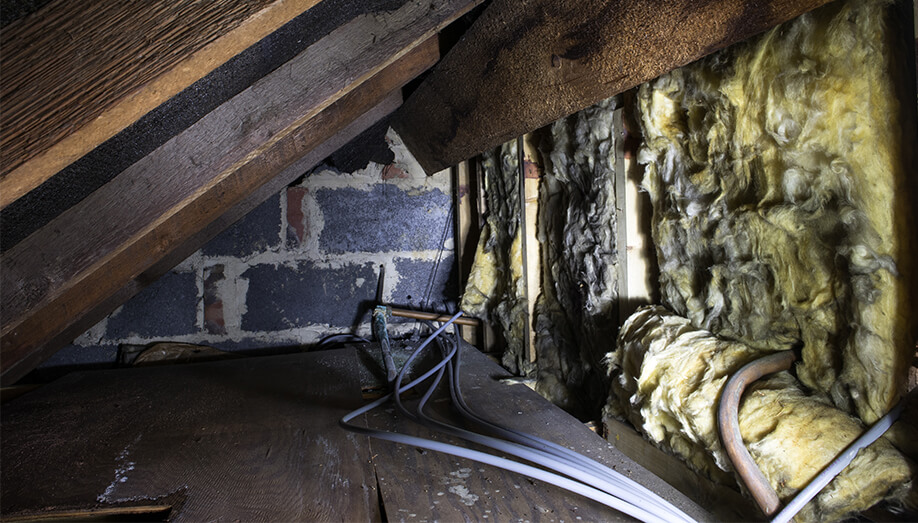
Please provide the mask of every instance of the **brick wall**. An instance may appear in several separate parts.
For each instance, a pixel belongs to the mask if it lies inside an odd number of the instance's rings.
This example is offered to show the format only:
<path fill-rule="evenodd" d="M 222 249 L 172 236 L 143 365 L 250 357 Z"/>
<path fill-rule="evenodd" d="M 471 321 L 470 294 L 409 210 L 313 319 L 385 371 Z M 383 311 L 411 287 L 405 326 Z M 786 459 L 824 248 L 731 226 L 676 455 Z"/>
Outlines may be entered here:
<path fill-rule="evenodd" d="M 445 311 L 444 302 L 458 297 L 454 274 L 450 177 L 446 171 L 428 178 L 397 144 L 393 161 L 384 165 L 371 162 L 364 168 L 347 174 L 324 164 L 261 205 L 39 367 L 40 371 L 50 375 L 72 367 L 109 365 L 115 361 L 119 344 L 147 344 L 159 341 L 174 341 L 210 345 L 224 350 L 274 352 L 299 349 L 334 333 L 351 333 L 370 337 L 369 315 L 375 299 L 380 264 L 386 267 L 384 299 L 394 305 Z M 411 331 L 412 323 L 393 326 L 396 334 Z M 423 304 L 429 286 L 429 303 Z"/>

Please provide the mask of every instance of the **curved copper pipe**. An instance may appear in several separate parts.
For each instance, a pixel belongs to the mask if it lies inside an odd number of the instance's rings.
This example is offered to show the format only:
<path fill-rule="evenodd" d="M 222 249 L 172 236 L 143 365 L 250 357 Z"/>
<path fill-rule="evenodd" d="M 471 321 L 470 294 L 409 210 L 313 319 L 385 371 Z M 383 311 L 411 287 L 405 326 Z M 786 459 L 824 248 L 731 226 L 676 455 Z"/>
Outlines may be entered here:
<path fill-rule="evenodd" d="M 794 350 L 788 350 L 766 356 L 745 365 L 728 380 L 722 392 L 717 414 L 717 422 L 722 441 L 728 455 L 738 473 L 755 500 L 766 516 L 772 516 L 780 507 L 780 499 L 752 458 L 744 444 L 739 428 L 738 417 L 739 402 L 746 387 L 763 376 L 788 369 L 797 358 Z"/>

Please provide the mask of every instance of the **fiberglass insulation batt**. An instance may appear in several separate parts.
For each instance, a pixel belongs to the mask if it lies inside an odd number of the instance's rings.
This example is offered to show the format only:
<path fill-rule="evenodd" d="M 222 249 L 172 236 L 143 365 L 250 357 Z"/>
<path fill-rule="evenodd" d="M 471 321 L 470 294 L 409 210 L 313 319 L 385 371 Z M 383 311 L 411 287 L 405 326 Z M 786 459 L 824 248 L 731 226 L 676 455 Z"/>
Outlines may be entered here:
<path fill-rule="evenodd" d="M 460 305 L 461 309 L 471 315 L 498 325 L 507 345 L 501 363 L 512 372 L 526 374 L 532 370 L 524 350 L 524 337 L 527 308 L 525 285 L 522 270 L 522 239 L 519 221 L 520 195 L 518 177 L 518 155 L 517 142 L 513 140 L 495 149 L 483 153 L 480 164 L 487 198 L 487 222 L 481 233 L 473 264 Z"/>
<path fill-rule="evenodd" d="M 519 221 L 519 184 L 517 140 L 513 140 L 482 155 L 480 166 L 486 186 L 488 209 L 487 228 L 483 231 L 461 305 L 464 311 L 497 324 L 507 344 L 502 363 L 512 371 L 536 377 L 536 390 L 550 401 L 585 419 L 594 415 L 605 401 L 607 386 L 603 381 L 602 359 L 617 331 L 617 257 L 615 238 L 614 145 L 613 116 L 618 100 L 611 98 L 559 121 L 539 133 L 539 150 L 547 165 L 540 181 L 538 236 L 540 247 L 542 292 L 535 299 L 534 328 L 535 366 L 522 351 L 526 314 Z"/>
<path fill-rule="evenodd" d="M 610 98 L 568 117 L 556 121 L 541 140 L 540 151 L 547 161 L 540 185 L 538 229 L 541 250 L 542 290 L 535 305 L 535 340 L 538 370 L 537 391 L 557 405 L 584 418 L 595 416 L 604 403 L 608 386 L 602 382 L 603 372 L 601 361 L 617 331 L 617 253 L 615 241 L 616 214 L 615 201 L 615 136 L 613 118 L 618 99 Z"/>
<path fill-rule="evenodd" d="M 613 396 L 626 399 L 611 404 L 607 413 L 627 418 L 654 442 L 688 461 L 692 467 L 723 483 L 729 483 L 732 466 L 720 442 L 716 427 L 717 400 L 727 380 L 745 364 L 760 357 L 763 353 L 742 343 L 727 341 L 695 327 L 686 319 L 660 306 L 642 308 L 629 318 L 622 328 L 616 358 L 619 374 L 613 385 Z M 739 411 L 740 430 L 751 455 L 782 500 L 787 501 L 840 452 L 864 431 L 864 426 L 855 418 L 834 407 L 829 400 L 821 396 L 807 394 L 791 374 L 787 370 L 759 380 L 747 389 Z M 801 520 L 837 520 L 849 513 L 865 510 L 883 499 L 902 501 L 909 491 L 909 463 L 889 442 L 882 438 L 857 454 L 854 461 L 819 494 L 797 517 Z"/>
<path fill-rule="evenodd" d="M 713 412 L 726 377 L 748 361 L 772 351 L 801 347 L 803 360 L 795 366 L 798 381 L 787 373 L 763 382 L 741 405 L 741 430 L 754 457 L 782 498 L 797 490 L 864 427 L 886 413 L 902 395 L 916 334 L 913 303 L 915 246 L 909 205 L 914 174 L 905 168 L 899 109 L 891 73 L 891 37 L 887 29 L 888 1 L 851 1 L 834 3 L 642 86 L 637 97 L 645 143 L 638 159 L 647 166 L 644 184 L 654 206 L 653 231 L 660 271 L 660 290 L 664 304 L 687 320 L 683 326 L 660 310 L 630 319 L 609 362 L 615 381 L 608 412 L 627 415 L 646 434 L 716 479 L 730 468 L 720 452 Z M 899 496 L 908 479 L 904 460 L 884 441 L 873 450 L 882 454 L 881 466 L 835 482 L 810 507 L 810 516 L 832 519 L 880 500 L 888 490 Z M 663 351 L 659 341 L 673 338 L 672 328 L 680 332 L 678 344 Z M 718 336 L 691 332 L 702 328 Z"/>
<path fill-rule="evenodd" d="M 889 72 L 890 54 L 883 1 L 836 2 L 778 27 L 762 36 L 666 75 L 640 88 L 639 103 L 646 144 L 639 157 L 646 166 L 645 184 L 654 205 L 653 237 L 658 249 L 663 303 L 698 326 L 766 351 L 802 345 L 803 363 L 797 370 L 804 385 L 828 395 L 836 405 L 871 423 L 888 411 L 902 393 L 915 340 L 915 314 L 909 303 L 909 281 L 912 277 L 914 250 L 907 201 L 912 173 L 906 173 L 902 159 L 899 110 Z"/>

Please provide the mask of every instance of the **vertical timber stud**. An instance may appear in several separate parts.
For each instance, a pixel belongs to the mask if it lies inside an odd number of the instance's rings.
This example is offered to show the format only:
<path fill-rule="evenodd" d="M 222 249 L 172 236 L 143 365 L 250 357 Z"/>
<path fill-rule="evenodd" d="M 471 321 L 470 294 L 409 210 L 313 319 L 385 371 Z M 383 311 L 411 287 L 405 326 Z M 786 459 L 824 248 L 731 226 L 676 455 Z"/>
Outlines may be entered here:
<path fill-rule="evenodd" d="M 521 274 L 524 281 L 523 292 L 523 298 L 527 305 L 524 321 L 523 334 L 523 343 L 524 351 L 528 358 L 529 363 L 534 363 L 536 358 L 534 344 L 532 338 L 532 305 L 533 301 L 528 284 L 529 280 L 529 257 L 528 246 L 529 242 L 526 215 L 525 180 L 525 167 L 524 136 L 518 136 L 517 141 L 518 171 L 518 192 L 519 200 L 518 215 L 519 227 L 518 231 L 521 239 Z"/>
<path fill-rule="evenodd" d="M 541 291 L 540 285 L 541 277 L 541 252 L 538 237 L 539 185 L 542 170 L 539 153 L 533 142 L 534 138 L 533 134 L 526 134 L 521 138 L 522 150 L 521 163 L 523 175 L 522 179 L 521 198 L 523 202 L 523 214 L 520 220 L 525 221 L 524 238 L 526 293 L 528 304 L 528 320 L 529 330 L 528 335 L 530 363 L 535 363 L 537 358 L 535 340 L 535 306 Z"/>
<path fill-rule="evenodd" d="M 629 219 L 627 211 L 628 205 L 626 194 L 626 179 L 624 153 L 624 147 L 625 135 L 623 121 L 623 108 L 619 107 L 614 110 L 612 122 L 612 134 L 614 142 L 613 150 L 614 158 L 614 179 L 616 222 L 615 241 L 618 263 L 618 317 L 619 325 L 623 324 L 631 312 L 630 299 L 627 230 Z"/>
<path fill-rule="evenodd" d="M 622 107 L 615 111 L 613 121 L 615 137 L 616 172 L 617 243 L 619 254 L 620 275 L 619 296 L 619 315 L 622 322 L 640 306 L 652 303 L 654 299 L 656 274 L 655 252 L 651 237 L 651 218 L 652 210 L 647 194 L 641 194 L 640 185 L 643 172 L 636 161 L 635 140 L 631 139 L 629 124 L 632 115 L 628 113 L 634 105 L 626 100 Z"/>
<path fill-rule="evenodd" d="M 452 168 L 454 204 L 455 208 L 454 215 L 454 239 L 455 257 L 458 269 L 458 281 L 460 293 L 465 289 L 474 260 L 477 242 L 480 232 L 477 191 L 477 184 L 473 186 L 470 172 L 471 166 L 469 161 L 463 161 Z M 483 340 L 478 340 L 483 330 L 470 326 L 457 326 L 460 330 L 462 337 L 465 341 L 478 347 L 484 348 Z"/>

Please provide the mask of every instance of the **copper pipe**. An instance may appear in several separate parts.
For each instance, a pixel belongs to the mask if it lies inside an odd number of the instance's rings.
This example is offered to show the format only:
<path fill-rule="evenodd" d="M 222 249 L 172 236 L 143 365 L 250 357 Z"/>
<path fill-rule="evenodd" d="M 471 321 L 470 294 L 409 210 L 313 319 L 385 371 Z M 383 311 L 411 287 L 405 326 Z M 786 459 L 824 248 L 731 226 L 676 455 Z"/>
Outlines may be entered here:
<path fill-rule="evenodd" d="M 780 507 L 780 501 L 776 493 L 755 462 L 744 445 L 738 422 L 738 411 L 740 399 L 746 387 L 763 376 L 788 369 L 797 358 L 794 350 L 788 350 L 766 356 L 745 365 L 729 379 L 722 392 L 717 414 L 718 429 L 725 449 L 737 472 L 759 506 L 766 516 L 772 516 Z"/>
<path fill-rule="evenodd" d="M 441 315 L 437 313 L 409 310 L 390 307 L 391 315 L 415 319 L 442 322 L 450 321 L 451 316 L 445 315 Z M 465 317 L 461 317 L 452 322 L 456 324 L 468 326 L 479 326 L 480 322 L 477 318 Z"/>

